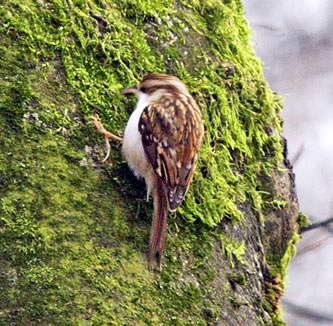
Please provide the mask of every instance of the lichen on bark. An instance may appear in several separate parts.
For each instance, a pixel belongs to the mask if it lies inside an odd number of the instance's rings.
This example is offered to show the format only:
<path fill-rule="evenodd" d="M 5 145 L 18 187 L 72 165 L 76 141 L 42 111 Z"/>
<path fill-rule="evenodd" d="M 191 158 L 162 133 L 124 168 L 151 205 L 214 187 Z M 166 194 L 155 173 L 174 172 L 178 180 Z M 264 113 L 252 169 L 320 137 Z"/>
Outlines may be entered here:
<path fill-rule="evenodd" d="M 60 0 L 44 1 L 4 0 L 0 13 L 0 141 L 1 145 L 0 162 L 0 231 L 1 261 L 0 286 L 3 299 L 0 305 L 0 322 L 10 325 L 34 324 L 43 325 L 133 325 L 240 325 L 283 324 L 278 307 L 286 271 L 296 237 L 297 202 L 293 178 L 281 138 L 280 101 L 264 80 L 261 63 L 255 56 L 240 1 L 148 1 Z M 200 161 L 193 183 L 182 207 L 170 217 L 166 254 L 163 272 L 147 273 L 146 256 L 152 210 L 151 203 L 145 203 L 144 185 L 132 176 L 121 156 L 119 146 L 114 143 L 108 164 L 101 165 L 103 142 L 88 120 L 91 115 L 98 113 L 108 129 L 121 135 L 135 102 L 120 95 L 119 89 L 134 85 L 148 72 L 165 72 L 175 74 L 185 82 L 200 105 L 205 123 L 205 137 Z"/>

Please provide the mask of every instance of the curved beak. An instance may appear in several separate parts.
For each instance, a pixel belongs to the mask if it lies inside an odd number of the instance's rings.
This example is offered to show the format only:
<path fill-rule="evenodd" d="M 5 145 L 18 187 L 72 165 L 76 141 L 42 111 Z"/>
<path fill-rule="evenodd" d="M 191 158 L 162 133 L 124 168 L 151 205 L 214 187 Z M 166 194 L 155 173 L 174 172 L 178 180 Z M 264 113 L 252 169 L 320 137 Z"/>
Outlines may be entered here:
<path fill-rule="evenodd" d="M 119 92 L 123 95 L 124 95 L 132 93 L 138 93 L 138 91 L 137 87 L 133 87 L 131 88 L 123 89 Z"/>

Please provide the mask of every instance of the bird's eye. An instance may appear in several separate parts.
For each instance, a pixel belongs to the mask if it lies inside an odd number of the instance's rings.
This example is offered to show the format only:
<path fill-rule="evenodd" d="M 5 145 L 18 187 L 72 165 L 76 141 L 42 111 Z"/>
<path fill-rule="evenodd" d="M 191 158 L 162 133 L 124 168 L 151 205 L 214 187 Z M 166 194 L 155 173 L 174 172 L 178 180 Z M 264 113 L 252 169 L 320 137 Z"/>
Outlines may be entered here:
<path fill-rule="evenodd" d="M 147 91 L 147 87 L 144 87 L 144 86 L 140 88 L 140 91 L 144 93 Z"/>

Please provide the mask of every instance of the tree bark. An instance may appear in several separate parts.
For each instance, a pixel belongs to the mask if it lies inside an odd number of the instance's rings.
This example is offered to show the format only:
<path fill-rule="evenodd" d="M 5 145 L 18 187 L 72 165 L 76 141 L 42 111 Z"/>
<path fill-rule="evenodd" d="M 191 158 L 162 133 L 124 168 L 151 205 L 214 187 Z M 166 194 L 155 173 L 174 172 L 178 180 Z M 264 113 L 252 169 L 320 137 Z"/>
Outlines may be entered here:
<path fill-rule="evenodd" d="M 264 80 L 261 62 L 256 58 L 250 42 L 249 30 L 240 1 L 115 1 L 97 0 L 75 1 L 61 0 L 43 1 L 4 0 L 0 13 L 0 174 L 0 287 L 2 298 L 0 305 L 0 324 L 15 325 L 284 325 L 279 307 L 287 268 L 293 254 L 298 228 L 298 207 L 293 174 L 287 155 L 286 144 L 281 135 L 280 101 Z M 170 216 L 163 271 L 147 271 L 147 255 L 153 203 L 146 202 L 144 184 L 134 178 L 122 158 L 119 145 L 113 142 L 109 160 L 102 165 L 104 145 L 89 118 L 98 113 L 107 129 L 121 136 L 136 101 L 120 96 L 120 88 L 134 86 L 148 72 L 165 72 L 176 75 L 186 83 L 201 108 L 205 125 L 205 136 L 198 167 L 191 188 L 179 210 Z"/>

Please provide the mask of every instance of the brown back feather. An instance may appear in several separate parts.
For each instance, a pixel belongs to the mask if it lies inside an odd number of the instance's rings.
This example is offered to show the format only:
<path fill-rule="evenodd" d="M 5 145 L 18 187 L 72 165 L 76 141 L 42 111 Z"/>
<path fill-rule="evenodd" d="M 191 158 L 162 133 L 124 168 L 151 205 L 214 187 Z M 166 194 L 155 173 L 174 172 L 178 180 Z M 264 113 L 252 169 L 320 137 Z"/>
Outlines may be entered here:
<path fill-rule="evenodd" d="M 162 184 L 168 200 L 169 210 L 176 210 L 183 200 L 192 179 L 198 159 L 198 154 L 201 143 L 203 133 L 203 129 L 200 111 L 192 97 L 186 95 L 174 93 L 167 93 L 161 97 L 159 101 L 154 101 L 144 109 L 139 121 L 139 131 L 142 137 L 142 142 L 145 153 L 155 172 Z"/>

